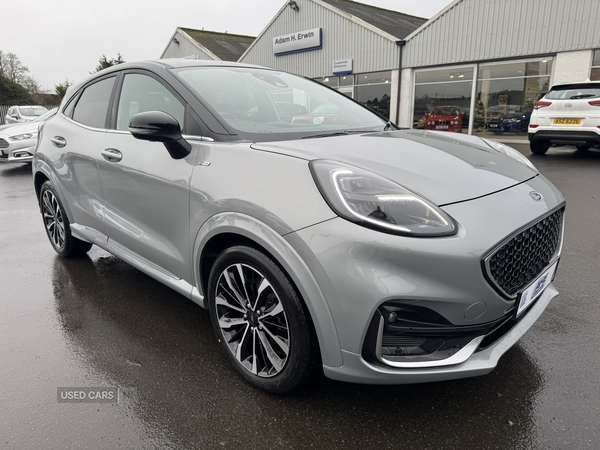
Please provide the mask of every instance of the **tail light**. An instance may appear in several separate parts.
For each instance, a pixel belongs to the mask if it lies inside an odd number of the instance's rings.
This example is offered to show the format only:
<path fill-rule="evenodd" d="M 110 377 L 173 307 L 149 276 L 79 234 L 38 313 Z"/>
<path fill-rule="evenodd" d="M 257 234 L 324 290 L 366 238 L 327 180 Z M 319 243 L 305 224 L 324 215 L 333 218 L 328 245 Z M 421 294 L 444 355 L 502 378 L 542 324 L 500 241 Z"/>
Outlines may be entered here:
<path fill-rule="evenodd" d="M 600 100 L 594 100 L 587 102 L 592 106 L 600 106 Z"/>
<path fill-rule="evenodd" d="M 541 108 L 550 106 L 552 103 L 553 102 L 543 101 L 536 101 L 534 105 L 534 109 L 537 110 L 541 109 Z"/>
<path fill-rule="evenodd" d="M 537 124 L 529 124 L 529 128 L 536 128 L 540 126 Z"/>

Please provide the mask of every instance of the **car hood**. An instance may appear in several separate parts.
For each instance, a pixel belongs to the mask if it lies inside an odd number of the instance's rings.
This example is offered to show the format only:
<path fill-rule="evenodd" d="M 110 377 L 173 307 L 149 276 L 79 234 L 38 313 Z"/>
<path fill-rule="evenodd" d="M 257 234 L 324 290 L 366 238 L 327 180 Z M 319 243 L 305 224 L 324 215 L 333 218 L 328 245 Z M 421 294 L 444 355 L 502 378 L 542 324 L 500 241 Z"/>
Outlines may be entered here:
<path fill-rule="evenodd" d="M 511 187 L 538 175 L 537 171 L 510 157 L 493 149 L 478 137 L 460 134 L 451 136 L 447 133 L 415 130 L 403 130 L 393 132 L 306 139 L 293 141 L 254 143 L 252 148 L 291 155 L 309 160 L 324 159 L 337 161 L 372 171 L 399 183 L 439 205 L 449 204 L 476 198 Z"/>
<path fill-rule="evenodd" d="M 23 122 L 21 123 L 9 124 L 0 126 L 0 134 L 11 136 L 20 134 L 37 132 L 38 128 L 38 122 Z"/>

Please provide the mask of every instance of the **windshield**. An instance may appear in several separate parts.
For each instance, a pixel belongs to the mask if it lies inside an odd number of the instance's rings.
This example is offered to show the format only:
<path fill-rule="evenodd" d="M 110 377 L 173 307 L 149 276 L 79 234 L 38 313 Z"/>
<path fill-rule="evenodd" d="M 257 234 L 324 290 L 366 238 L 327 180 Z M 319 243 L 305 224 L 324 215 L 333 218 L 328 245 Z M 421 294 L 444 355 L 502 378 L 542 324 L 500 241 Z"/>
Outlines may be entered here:
<path fill-rule="evenodd" d="M 58 109 L 59 108 L 54 108 L 50 110 L 41 115 L 32 121 L 35 122 L 42 122 L 54 116 L 56 113 Z"/>
<path fill-rule="evenodd" d="M 289 74 L 265 69 L 230 67 L 195 67 L 176 70 L 179 77 L 205 101 L 226 123 L 244 137 L 253 140 L 286 140 L 318 134 L 367 131 L 379 131 L 385 128 L 386 121 L 343 95 L 316 82 Z"/>
<path fill-rule="evenodd" d="M 19 110 L 22 116 L 33 117 L 40 116 L 49 110 L 43 107 L 19 107 Z"/>
<path fill-rule="evenodd" d="M 433 116 L 456 116 L 460 115 L 460 110 L 456 107 L 450 106 L 446 106 L 448 107 L 437 107 L 432 110 L 430 115 Z"/>
<path fill-rule="evenodd" d="M 548 99 L 567 99 L 590 98 L 600 97 L 600 84 L 589 84 L 579 84 L 565 85 L 553 87 L 549 93 L 544 97 Z"/>

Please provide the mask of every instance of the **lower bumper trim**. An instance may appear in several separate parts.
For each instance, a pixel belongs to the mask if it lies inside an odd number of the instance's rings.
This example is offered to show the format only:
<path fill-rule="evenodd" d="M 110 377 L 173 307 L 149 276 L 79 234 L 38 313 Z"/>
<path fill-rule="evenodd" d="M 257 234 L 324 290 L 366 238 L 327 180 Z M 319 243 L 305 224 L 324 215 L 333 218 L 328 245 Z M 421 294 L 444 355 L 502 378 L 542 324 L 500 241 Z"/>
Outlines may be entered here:
<path fill-rule="evenodd" d="M 348 382 L 371 384 L 409 384 L 442 381 L 484 375 L 492 371 L 496 366 L 501 356 L 513 346 L 531 327 L 541 315 L 552 299 L 558 295 L 558 291 L 551 284 L 526 314 L 505 335 L 489 346 L 472 354 L 467 360 L 459 364 L 424 368 L 400 368 L 386 367 L 369 363 L 359 354 L 349 352 L 342 350 L 343 365 L 338 367 L 323 366 L 324 372 L 328 378 Z"/>

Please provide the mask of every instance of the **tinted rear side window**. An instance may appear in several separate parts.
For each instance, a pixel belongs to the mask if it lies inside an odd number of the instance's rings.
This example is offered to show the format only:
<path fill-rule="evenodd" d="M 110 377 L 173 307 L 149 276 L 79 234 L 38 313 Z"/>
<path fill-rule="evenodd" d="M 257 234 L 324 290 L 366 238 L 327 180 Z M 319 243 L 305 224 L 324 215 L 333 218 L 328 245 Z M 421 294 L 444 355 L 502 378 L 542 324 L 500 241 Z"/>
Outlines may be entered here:
<path fill-rule="evenodd" d="M 95 83 L 85 88 L 78 101 L 73 113 L 73 120 L 94 128 L 105 128 L 107 114 L 110 98 L 116 77 L 111 77 Z"/>
<path fill-rule="evenodd" d="M 566 85 L 555 87 L 546 95 L 546 99 L 567 99 L 590 98 L 595 98 L 600 97 L 600 84 L 575 84 L 571 85 Z"/>

